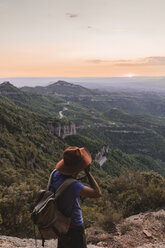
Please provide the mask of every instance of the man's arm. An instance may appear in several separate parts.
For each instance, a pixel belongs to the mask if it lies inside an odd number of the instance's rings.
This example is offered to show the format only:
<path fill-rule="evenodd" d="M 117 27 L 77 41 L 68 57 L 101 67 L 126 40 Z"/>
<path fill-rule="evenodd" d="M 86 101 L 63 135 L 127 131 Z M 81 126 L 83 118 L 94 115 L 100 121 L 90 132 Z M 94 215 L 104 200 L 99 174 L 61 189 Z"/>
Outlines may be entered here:
<path fill-rule="evenodd" d="M 88 178 L 89 182 L 89 183 L 91 187 L 85 186 L 84 187 L 81 191 L 80 194 L 80 196 L 85 197 L 94 198 L 98 198 L 102 196 L 102 194 L 100 188 L 98 184 L 92 175 L 87 168 L 86 170 L 85 168 L 85 172 Z"/>

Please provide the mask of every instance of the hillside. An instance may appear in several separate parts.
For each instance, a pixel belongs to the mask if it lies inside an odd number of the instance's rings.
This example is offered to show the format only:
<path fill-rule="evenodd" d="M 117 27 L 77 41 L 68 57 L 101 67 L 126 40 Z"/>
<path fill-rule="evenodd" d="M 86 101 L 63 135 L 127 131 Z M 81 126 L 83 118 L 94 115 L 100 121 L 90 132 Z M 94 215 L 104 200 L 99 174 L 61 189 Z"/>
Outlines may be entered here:
<path fill-rule="evenodd" d="M 165 101 L 165 93 L 144 92 L 143 91 L 139 92 L 129 92 L 118 91 L 114 92 L 108 91 L 103 91 L 97 90 L 95 95 L 86 96 L 83 98 L 78 97 L 80 96 L 74 96 L 74 98 L 68 97 L 64 97 L 67 99 L 73 100 L 78 103 L 86 107 L 89 107 L 103 112 L 108 110 L 110 108 L 118 108 L 122 110 L 131 114 L 149 115 L 158 116 L 165 116 L 165 107 L 164 109 Z"/>
<path fill-rule="evenodd" d="M 120 175 L 123 169 L 123 168 L 132 169 L 138 171 L 154 171 L 160 174 L 161 175 L 165 176 L 165 163 L 161 162 L 162 161 L 152 159 L 152 157 L 146 155 L 140 154 L 129 154 L 125 153 L 118 149 L 113 149 L 109 148 L 107 144 L 102 142 L 101 140 L 94 140 L 85 136 L 79 135 L 70 135 L 65 138 L 65 140 L 68 144 L 72 146 L 75 145 L 81 147 L 85 146 L 89 150 L 92 155 L 93 159 L 97 159 L 97 157 L 101 157 L 106 156 L 106 160 L 102 166 L 101 167 L 106 173 L 113 177 L 118 176 Z"/>
<path fill-rule="evenodd" d="M 90 90 L 80 86 L 73 87 L 74 85 L 61 81 L 54 84 L 50 85 L 51 90 L 47 92 L 47 87 L 40 87 L 46 89 L 40 92 L 37 87 L 30 90 L 24 91 L 17 88 L 8 82 L 0 84 L 0 94 L 18 106 L 25 108 L 31 111 L 39 113 L 47 116 L 52 117 L 61 118 L 59 113 L 65 111 L 64 118 L 65 120 L 69 120 L 73 121 L 78 125 L 85 123 L 90 124 L 94 122 L 103 122 L 101 114 L 97 111 L 73 102 L 68 101 L 67 96 L 65 100 L 65 96 L 72 95 L 86 94 L 90 95 Z M 67 95 L 55 94 L 53 93 L 56 88 L 61 92 L 65 92 Z"/>
<path fill-rule="evenodd" d="M 127 153 L 134 154 L 139 153 L 137 154 L 142 154 L 150 156 L 154 159 L 158 160 L 165 161 L 165 154 L 164 150 L 165 142 L 165 131 L 164 118 L 158 117 L 156 118 L 152 116 L 138 115 L 133 115 L 116 108 L 112 108 L 107 111 L 102 113 L 105 120 L 104 124 L 93 125 L 89 127 L 85 127 L 77 131 L 82 135 L 86 135 L 93 139 L 97 139 L 104 140 L 110 147 L 114 149 L 118 148 Z"/>
<path fill-rule="evenodd" d="M 0 108 L 1 118 L 0 125 L 1 135 L 0 164 L 1 168 L 0 175 L 1 179 L 0 186 L 0 220 L 0 233 L 8 235 L 16 235 L 20 237 L 30 237 L 33 235 L 32 224 L 30 220 L 30 212 L 35 198 L 34 197 L 39 188 L 46 186 L 49 174 L 61 157 L 63 151 L 67 145 L 64 141 L 51 133 L 48 128 L 47 124 L 48 118 L 21 108 L 12 104 L 1 97 L 0 102 Z M 147 175 L 131 174 L 128 171 L 120 177 L 112 179 L 111 176 L 93 164 L 92 171 L 103 191 L 103 196 L 99 201 L 91 200 L 92 201 L 85 200 L 82 206 L 86 228 L 89 227 L 93 222 L 103 224 L 102 220 L 110 215 L 120 217 L 146 210 L 150 208 L 154 209 L 161 205 L 164 201 L 164 197 L 158 199 L 160 200 L 153 201 L 155 194 L 163 194 L 164 190 L 165 181 L 162 177 L 152 173 Z M 133 206 L 129 204 L 130 197 L 141 198 L 141 203 L 135 201 Z M 119 162 L 117 156 L 117 152 L 114 151 L 116 158 L 114 156 L 114 165 L 118 166 Z M 99 148 L 98 143 L 93 141 L 93 150 L 95 146 Z M 130 183 L 128 174 L 135 179 Z M 82 142 L 87 141 L 87 138 L 82 138 Z M 140 190 L 137 196 L 137 186 Z M 106 209 L 109 209 L 109 213 L 107 216 Z M 124 193 L 128 196 L 121 197 Z M 150 204 L 143 203 L 147 200 Z M 151 194 L 145 194 L 151 190 Z M 131 184 L 136 182 L 135 186 Z M 112 206 L 109 208 L 109 203 Z M 120 206 L 124 207 L 121 210 Z M 128 209 L 127 204 L 130 205 Z"/>
<path fill-rule="evenodd" d="M 165 154 L 164 150 L 165 140 L 164 109 L 165 101 L 165 97 L 163 94 L 149 93 L 144 93 L 107 92 L 90 90 L 81 86 L 71 84 L 63 81 L 58 82 L 46 87 L 41 87 L 45 90 L 42 94 L 48 93 L 43 97 L 47 97 L 53 93 L 55 89 L 60 89 L 64 94 L 59 96 L 67 102 L 69 102 L 64 113 L 64 118 L 73 121 L 76 125 L 77 133 L 81 134 L 90 138 L 102 140 L 108 144 L 112 148 L 118 148 L 125 152 L 132 154 L 137 153 L 141 153 L 152 157 L 153 159 L 165 161 Z M 39 92 L 37 87 L 29 89 L 32 92 Z M 50 87 L 51 91 L 45 91 Z M 48 111 L 48 112 L 53 114 L 52 110 Z M 73 91 L 78 89 L 79 92 Z M 60 104 L 58 104 L 59 110 L 60 108 Z M 63 108 L 61 105 L 61 111 Z"/>
<path fill-rule="evenodd" d="M 56 163 L 61 157 L 62 153 L 66 146 L 64 142 L 50 132 L 47 126 L 47 118 L 18 107 L 1 98 L 0 99 L 0 129 L 1 133 L 0 146 L 0 176 L 1 180 L 0 185 L 0 229 L 2 233 L 10 234 L 15 233 L 19 234 L 24 232 L 25 229 L 28 236 L 32 232 L 29 215 L 29 210 L 32 205 L 32 200 L 35 192 L 40 187 L 45 187 L 50 172 L 54 168 Z M 15 218 L 10 218 L 11 214 Z M 27 204 L 24 204 L 25 200 Z M 19 222 L 19 225 L 15 224 Z"/>
<path fill-rule="evenodd" d="M 25 108 L 31 111 L 55 117 L 58 117 L 58 113 L 61 109 L 63 104 L 65 104 L 64 100 L 56 96 L 53 96 L 49 95 L 49 96 L 38 94 L 24 92 L 14 86 L 8 82 L 3 82 L 5 83 L 0 84 L 0 94 L 18 106 Z"/>
<path fill-rule="evenodd" d="M 118 108 L 122 110 L 131 114 L 149 115 L 158 116 L 165 116 L 165 107 L 164 109 L 165 101 L 165 96 L 164 92 L 156 91 L 152 90 L 144 91 L 143 88 L 139 91 L 133 90 L 135 91 L 127 91 L 120 90 L 120 87 L 115 90 L 108 87 L 108 82 L 106 87 L 100 87 L 100 85 L 95 85 L 100 89 L 91 89 L 75 84 L 70 83 L 63 81 L 59 81 L 44 87 L 39 86 L 35 87 L 22 87 L 21 89 L 22 91 L 34 93 L 46 95 L 54 95 L 62 97 L 63 99 L 75 102 L 85 107 L 89 107 L 102 112 L 106 111 L 110 108 Z M 87 87 L 89 85 L 84 83 Z M 120 77 L 118 80 L 120 81 Z M 124 85 L 127 83 L 126 81 Z"/>
<path fill-rule="evenodd" d="M 71 146 L 86 147 L 89 151 L 94 159 L 95 157 L 100 150 L 105 146 L 106 146 L 106 143 L 102 142 L 104 141 L 98 140 L 93 140 L 85 136 L 77 135 L 71 135 L 67 137 L 66 136 L 65 141 Z"/>
<path fill-rule="evenodd" d="M 123 106 L 133 107 L 134 101 L 136 104 L 138 109 L 140 109 L 139 100 L 143 106 L 145 101 L 151 100 L 150 96 L 145 93 L 141 94 L 137 93 L 136 95 L 128 97 L 125 93 L 113 93 L 97 91 L 90 90 L 81 86 L 61 81 L 59 81 L 46 87 L 41 87 L 43 90 L 42 94 L 38 91 L 38 87 L 34 88 L 30 88 L 30 93 L 24 92 L 8 83 L 0 84 L 1 94 L 18 106 L 20 106 L 37 113 L 43 114 L 48 117 L 55 117 L 59 119 L 61 118 L 64 120 L 74 122 L 76 133 L 93 139 L 100 140 L 114 149 L 118 148 L 127 153 L 134 154 L 136 153 L 150 156 L 154 159 L 158 160 L 165 161 L 165 153 L 164 149 L 165 141 L 165 128 L 164 119 L 161 115 L 157 117 L 150 115 L 129 114 L 129 108 L 127 112 L 119 108 L 118 102 Z M 152 95 L 152 100 L 151 109 L 153 109 L 152 105 L 160 103 L 157 101 L 156 95 Z M 57 97 L 54 93 L 56 89 L 64 93 Z M 101 111 L 97 109 L 97 105 L 101 107 Z M 104 104 L 106 104 L 106 111 L 104 111 Z M 163 102 L 160 102 L 163 109 Z M 100 102 L 101 97 L 104 102 Z M 113 107 L 115 103 L 118 107 Z M 4 92 L 8 92 L 8 94 L 4 94 Z M 77 101 L 77 97 L 81 99 Z M 157 115 L 160 111 L 156 111 Z M 70 101 L 68 97 L 68 96 L 70 96 Z"/>
<path fill-rule="evenodd" d="M 119 176 L 124 167 L 125 168 L 132 169 L 136 171 L 154 171 L 158 173 L 163 176 L 165 176 L 165 163 L 163 163 L 158 160 L 153 160 L 150 156 L 139 154 L 133 154 L 135 155 L 125 153 L 120 150 L 116 149 L 117 150 L 113 149 L 113 150 L 110 149 L 107 155 L 107 159 L 105 163 L 103 164 L 102 169 L 110 175 L 114 177 L 115 176 Z"/>
<path fill-rule="evenodd" d="M 82 203 L 85 225 L 86 229 L 94 223 L 106 229 L 106 224 L 111 225 L 130 215 L 164 206 L 165 198 L 165 179 L 161 176 L 165 176 L 164 166 L 164 162 L 160 161 L 160 153 L 155 147 L 163 147 L 164 126 L 162 118 L 155 119 L 151 117 L 132 115 L 120 110 L 113 109 L 103 112 L 84 106 L 73 101 L 68 103 L 64 98 L 54 103 L 54 96 L 23 92 L 8 83 L 2 85 L 0 97 L 0 129 L 1 133 L 0 148 L 0 164 L 1 168 L 0 173 L 1 180 L 0 185 L 0 233 L 7 235 L 15 235 L 19 237 L 32 237 L 33 233 L 32 226 L 30 219 L 30 212 L 38 189 L 46 186 L 48 177 L 50 172 L 55 166 L 56 162 L 61 159 L 63 150 L 70 145 L 86 146 L 95 158 L 98 154 L 102 156 L 106 156 L 107 160 L 101 168 L 98 163 L 94 162 L 91 167 L 92 172 L 99 184 L 103 193 L 103 197 L 98 200 L 86 200 Z M 116 149 L 121 147 L 122 143 L 126 144 L 126 140 L 129 145 L 126 150 L 132 146 L 138 152 L 138 147 L 143 145 L 145 149 L 152 148 L 150 156 L 141 153 L 141 152 L 135 154 L 131 150 L 129 155 L 124 149 L 124 145 L 122 150 Z M 135 135 L 129 136 L 131 132 L 125 133 L 125 141 L 121 136 L 117 136 L 112 130 L 122 130 L 121 128 L 128 130 L 136 130 L 145 131 L 140 139 L 139 132 Z M 76 129 L 77 134 L 71 132 L 61 137 L 57 137 L 61 127 L 67 132 L 69 124 Z M 59 105 L 63 112 L 64 117 L 62 119 L 56 118 L 55 113 Z M 45 99 L 49 100 L 50 105 L 45 105 Z M 159 158 L 159 160 L 153 160 L 154 156 Z M 63 111 L 64 105 L 68 110 Z M 164 155 L 164 150 L 162 150 L 162 159 Z M 87 184 L 87 180 L 83 180 L 83 183 Z M 112 140 L 111 133 L 115 134 Z M 46 114 L 42 112 L 42 105 L 44 110 Z M 42 104 L 40 108 L 40 100 Z"/>

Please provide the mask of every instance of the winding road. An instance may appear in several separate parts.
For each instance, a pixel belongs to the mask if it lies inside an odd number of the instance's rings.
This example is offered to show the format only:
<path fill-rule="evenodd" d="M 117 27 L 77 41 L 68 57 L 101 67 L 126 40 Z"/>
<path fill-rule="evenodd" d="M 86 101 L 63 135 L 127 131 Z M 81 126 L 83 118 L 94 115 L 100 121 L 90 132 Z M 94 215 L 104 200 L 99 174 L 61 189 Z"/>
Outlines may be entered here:
<path fill-rule="evenodd" d="M 63 112 L 69 109 L 66 107 L 62 107 L 64 108 L 60 111 L 59 112 L 59 119 L 62 119 L 64 117 Z M 69 105 L 69 102 L 67 102 L 66 105 Z"/>

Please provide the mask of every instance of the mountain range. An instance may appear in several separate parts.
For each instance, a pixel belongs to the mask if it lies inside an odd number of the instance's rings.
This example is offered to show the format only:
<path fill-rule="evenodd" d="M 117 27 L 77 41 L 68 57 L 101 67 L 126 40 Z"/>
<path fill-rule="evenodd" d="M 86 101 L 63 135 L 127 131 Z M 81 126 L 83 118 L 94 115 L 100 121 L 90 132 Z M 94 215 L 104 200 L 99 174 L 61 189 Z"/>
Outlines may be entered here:
<path fill-rule="evenodd" d="M 47 86 L 54 83 L 55 82 L 64 80 L 70 83 L 79 85 L 83 86 L 87 88 L 105 90 L 107 90 L 111 92 L 121 91 L 128 92 L 160 92 L 160 93 L 165 92 L 165 77 L 161 76 L 163 77 L 102 77 L 98 78 L 90 77 L 69 78 L 51 77 L 40 78 L 36 77 L 3 78 L 0 78 L 0 83 L 3 83 L 4 81 L 8 81 L 12 82 L 15 86 L 20 87 L 24 86 L 29 85 L 32 87 L 37 86 Z"/>

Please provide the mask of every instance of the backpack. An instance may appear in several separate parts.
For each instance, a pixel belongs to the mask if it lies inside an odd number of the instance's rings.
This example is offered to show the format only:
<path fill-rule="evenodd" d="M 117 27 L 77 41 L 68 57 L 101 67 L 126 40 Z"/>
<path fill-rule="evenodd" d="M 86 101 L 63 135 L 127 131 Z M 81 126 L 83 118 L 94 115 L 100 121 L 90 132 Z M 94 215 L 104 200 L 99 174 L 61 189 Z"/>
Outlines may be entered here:
<path fill-rule="evenodd" d="M 51 191 L 52 187 L 51 185 L 53 173 L 56 171 L 54 170 L 50 175 L 48 183 L 47 188 L 46 190 L 41 190 L 38 192 L 36 202 L 33 210 L 31 214 L 31 218 L 34 224 L 37 226 L 42 238 L 42 246 L 44 246 L 44 243 L 45 239 L 55 239 L 59 237 L 60 235 L 65 234 L 68 232 L 71 220 L 71 217 L 65 217 L 60 211 L 57 206 L 57 198 L 67 189 L 69 185 L 70 185 L 77 180 L 72 178 L 67 178 L 60 186 L 55 192 Z"/>

